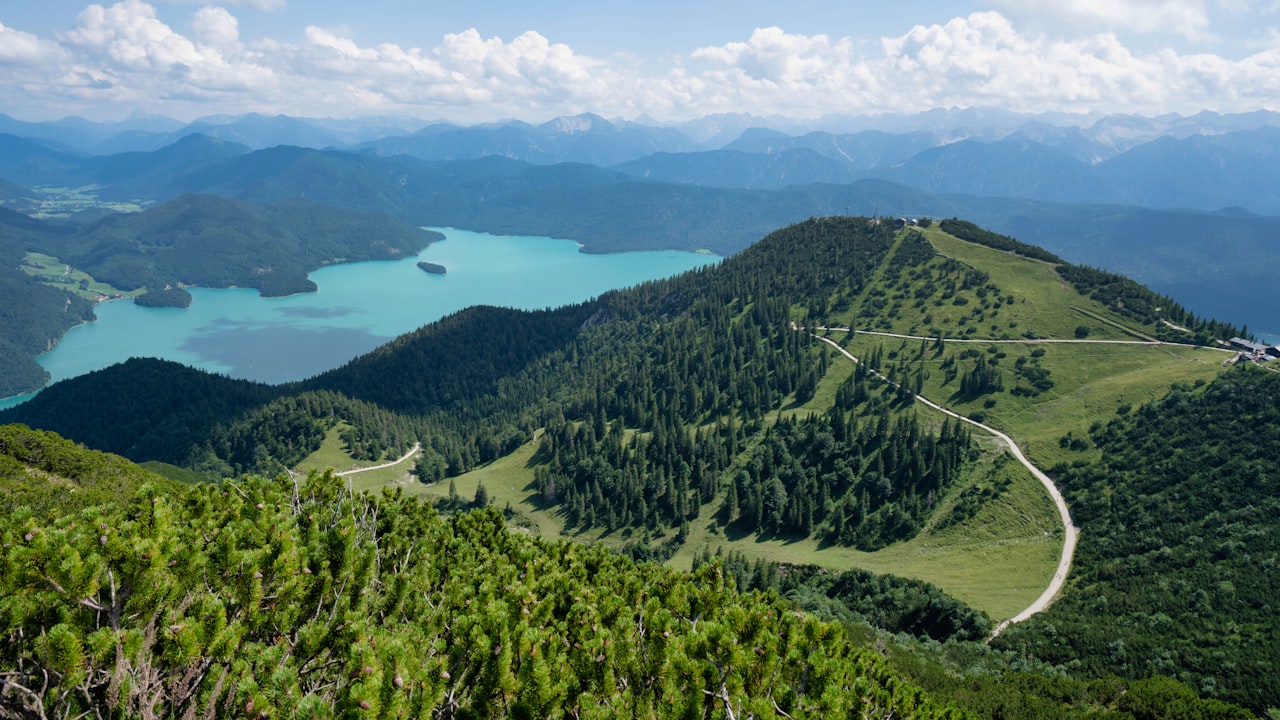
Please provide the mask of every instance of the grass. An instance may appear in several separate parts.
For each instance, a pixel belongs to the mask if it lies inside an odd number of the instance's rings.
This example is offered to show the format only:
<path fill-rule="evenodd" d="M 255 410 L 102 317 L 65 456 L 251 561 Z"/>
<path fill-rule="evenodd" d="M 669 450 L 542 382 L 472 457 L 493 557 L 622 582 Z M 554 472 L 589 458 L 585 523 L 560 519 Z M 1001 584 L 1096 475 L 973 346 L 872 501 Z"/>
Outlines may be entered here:
<path fill-rule="evenodd" d="M 91 300 L 115 296 L 132 297 L 142 293 L 143 289 L 128 291 L 95 280 L 85 272 L 72 268 L 55 257 L 39 253 L 29 252 L 25 255 L 21 268 L 29 275 L 33 276 L 41 283 L 57 287 Z"/>
<path fill-rule="evenodd" d="M 326 435 L 319 449 L 309 455 L 294 467 L 295 472 L 306 474 L 313 471 L 320 472 L 329 469 L 341 472 L 380 465 L 387 460 L 356 460 L 352 458 L 340 436 L 343 431 L 351 427 L 346 421 L 340 421 L 326 431 Z M 349 480 L 352 487 L 357 490 L 372 489 L 392 485 L 410 486 L 417 483 L 413 476 L 415 458 L 410 458 L 402 462 L 389 467 L 370 470 L 350 475 Z"/>
<path fill-rule="evenodd" d="M 998 619 L 1011 617 L 1036 599 L 1050 580 L 1061 551 L 1061 532 L 1052 503 L 1038 482 L 1018 464 L 999 460 L 1005 455 L 986 451 L 966 478 L 940 500 L 936 520 L 949 516 L 969 488 L 990 486 L 1007 479 L 999 493 L 985 501 L 973 516 L 942 528 L 937 521 L 912 540 L 872 553 L 836 546 L 825 546 L 816 540 L 740 535 L 711 517 L 719 501 L 704 506 L 703 517 L 690 524 L 690 538 L 669 564 L 688 570 L 695 553 L 704 550 L 740 551 L 750 559 L 813 564 L 833 569 L 861 568 L 925 580 Z M 580 533 L 566 532 L 562 515 L 541 501 L 533 484 L 533 471 L 538 462 L 536 439 L 511 454 L 452 480 L 455 493 L 464 501 L 473 498 L 479 483 L 483 483 L 493 506 L 514 511 L 513 525 L 548 538 L 568 537 L 583 542 L 599 542 L 616 547 L 643 537 L 643 530 L 607 532 L 597 529 Z M 351 476 L 353 489 L 372 489 L 397 483 L 409 494 L 439 501 L 449 496 L 449 480 L 427 486 L 409 479 L 407 469 L 387 477 L 382 470 Z M 977 440 L 988 451 L 995 451 L 994 440 Z M 665 537 L 676 531 L 667 528 Z"/>
<path fill-rule="evenodd" d="M 1154 334 L 1154 327 L 1141 327 L 1129 320 L 1115 314 L 1099 303 L 1081 295 L 1057 273 L 1053 264 L 1011 254 L 960 240 L 935 227 L 924 231 L 926 237 L 940 254 L 980 268 L 1008 295 L 1013 294 L 1015 302 L 1004 307 L 1001 321 L 1007 326 L 1011 321 L 1018 324 L 1019 335 L 1029 331 L 1041 337 L 1071 338 L 1077 325 L 1087 325 L 1094 339 L 1131 339 L 1134 331 L 1144 334 Z M 1088 310 L 1087 315 L 1074 308 Z"/>
<path fill-rule="evenodd" d="M 857 325 L 860 316 L 873 329 L 900 333 L 1007 340 L 999 344 L 946 342 L 940 353 L 928 346 L 921 362 L 921 342 L 863 335 L 851 337 L 847 348 L 860 358 L 881 347 L 887 365 L 902 359 L 910 370 L 920 361 L 926 372 L 921 394 L 966 415 L 983 414 L 986 422 L 1012 436 L 1041 467 L 1097 457 L 1091 446 L 1062 447 L 1062 437 L 1087 438 L 1091 426 L 1107 422 L 1126 406 L 1138 407 L 1165 394 L 1175 384 L 1208 381 L 1221 372 L 1224 354 L 1210 349 L 1173 346 L 1030 343 L 1022 336 L 1074 338 L 1079 325 L 1087 327 L 1089 339 L 1128 340 L 1153 333 L 1080 295 L 1057 275 L 1052 265 L 960 241 L 931 228 L 925 235 L 942 257 L 899 273 L 880 270 L 839 320 Z M 927 525 L 915 538 L 875 552 L 826 545 L 816 539 L 747 535 L 713 517 L 719 501 L 704 506 L 702 517 L 690 523 L 688 540 L 671 560 L 673 567 L 688 568 L 699 552 L 740 551 L 749 559 L 812 564 L 834 569 L 858 568 L 925 580 L 1000 621 L 1022 611 L 1042 593 L 1055 570 L 1062 548 L 1062 530 L 1054 507 L 1040 483 L 998 447 L 995 439 L 975 431 L 975 441 L 982 450 L 964 478 L 944 494 Z M 405 467 L 352 476 L 353 487 L 365 489 L 396 483 L 412 494 L 435 499 L 472 498 L 482 483 L 495 506 L 512 509 L 516 524 L 547 537 L 565 537 L 617 546 L 639 539 L 660 542 L 643 531 L 567 533 L 562 516 L 538 497 L 533 480 L 538 459 L 536 439 L 508 456 L 452 480 L 428 486 L 413 481 Z M 959 397 L 957 379 L 947 380 L 943 362 L 950 356 L 960 372 L 974 360 L 958 358 L 965 351 L 983 361 L 997 357 L 1005 391 L 974 398 Z M 852 373 L 854 365 L 833 353 L 828 371 L 807 403 L 786 405 L 766 419 L 825 411 L 833 404 L 836 388 Z M 1027 382 L 1014 372 L 1020 358 L 1025 365 L 1047 369 L 1054 386 L 1033 395 L 1017 396 L 1007 391 Z M 989 278 L 982 286 L 947 288 L 958 273 L 943 271 L 948 259 L 983 270 Z M 319 452 L 307 461 L 350 466 L 334 430 Z M 917 404 L 914 410 L 928 424 L 934 412 Z"/>
<path fill-rule="evenodd" d="M 148 461 L 139 464 L 140 467 L 159 475 L 184 484 L 201 484 L 213 481 L 209 476 L 197 471 L 158 461 Z"/>
<path fill-rule="evenodd" d="M 929 581 L 961 600 L 999 619 L 1011 617 L 1034 601 L 1049 582 L 1061 552 L 1061 529 L 1049 498 L 1037 481 L 1016 463 L 1000 461 L 993 452 L 974 465 L 966 481 L 957 484 L 941 501 L 935 520 L 948 516 L 966 490 L 991 482 L 996 476 L 1009 480 L 999 494 L 985 501 L 974 516 L 946 527 L 928 526 L 914 538 L 875 552 L 865 552 L 845 547 L 824 545 L 813 539 L 740 536 L 711 518 L 691 523 L 689 540 L 671 561 L 675 567 L 688 569 L 696 552 L 740 551 L 748 557 L 778 562 L 813 564 L 837 570 L 855 567 Z M 984 443 L 994 450 L 994 442 Z"/>
<path fill-rule="evenodd" d="M 1028 453 L 1029 458 L 1042 467 L 1096 457 L 1092 450 L 1074 451 L 1060 447 L 1059 440 L 1070 432 L 1075 437 L 1086 437 L 1093 423 L 1107 423 L 1124 406 L 1137 407 L 1163 396 L 1176 383 L 1209 382 L 1223 370 L 1222 362 L 1230 354 L 1211 349 L 1182 346 L 1026 343 L 972 344 L 949 343 L 941 355 L 926 352 L 923 395 L 964 415 L 983 414 L 987 423 L 1011 435 Z M 947 356 L 976 350 L 983 359 L 994 357 L 992 347 L 1006 356 L 999 360 L 1005 390 L 970 400 L 958 397 L 959 379 L 946 383 L 942 363 Z M 1044 351 L 1038 362 L 1050 372 L 1053 388 L 1033 397 L 1019 397 L 1008 392 L 1019 383 L 1013 367 L 1020 356 L 1032 361 L 1032 352 Z M 865 357 L 878 347 L 884 348 L 887 365 L 897 352 L 910 359 L 917 357 L 919 342 L 857 334 L 846 348 L 857 357 Z M 961 372 L 973 359 L 955 360 Z"/>
<path fill-rule="evenodd" d="M 332 468 L 337 471 L 342 471 L 359 467 L 360 463 L 352 459 L 345 445 L 339 436 L 341 432 L 352 427 L 347 422 L 340 421 L 326 431 L 326 435 L 319 449 L 309 455 L 294 468 L 297 472 L 305 474 L 311 471 L 321 471 Z M 374 465 L 379 463 L 368 462 L 364 465 Z"/>
<path fill-rule="evenodd" d="M 34 206 L 24 210 L 39 219 L 58 218 L 65 218 L 87 209 L 100 208 L 123 213 L 139 212 L 151 202 L 135 199 L 129 202 L 117 201 L 102 201 L 98 199 L 97 186 L 90 185 L 74 188 L 66 187 L 44 186 L 31 188 L 38 196 Z"/>
<path fill-rule="evenodd" d="M 1154 328 L 1139 326 L 1080 294 L 1058 275 L 1052 264 L 1015 255 L 959 240 L 935 227 L 922 231 L 939 256 L 919 267 L 903 269 L 899 275 L 879 269 L 858 300 L 848 311 L 829 317 L 829 324 L 912 335 L 1001 339 L 1019 339 L 1026 336 L 1072 338 L 1078 326 L 1086 326 L 1092 339 L 1129 339 L 1154 333 Z M 959 275 L 943 270 L 948 258 L 970 267 L 980 268 L 988 277 L 985 286 L 964 288 Z M 947 285 L 957 283 L 954 293 L 947 292 Z"/>

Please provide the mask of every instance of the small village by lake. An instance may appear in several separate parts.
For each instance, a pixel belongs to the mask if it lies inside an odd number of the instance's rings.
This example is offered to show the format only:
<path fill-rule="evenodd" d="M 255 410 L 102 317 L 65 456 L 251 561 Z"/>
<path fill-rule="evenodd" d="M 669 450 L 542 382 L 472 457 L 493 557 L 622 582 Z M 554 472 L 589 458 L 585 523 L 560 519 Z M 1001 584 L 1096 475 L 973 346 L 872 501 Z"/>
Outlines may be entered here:
<path fill-rule="evenodd" d="M 124 299 L 100 304 L 96 309 L 98 321 L 71 329 L 54 349 L 38 358 L 55 382 L 101 369 L 133 357 L 158 357 L 237 378 L 273 383 L 300 380 L 341 365 L 395 337 L 470 306 L 489 305 L 539 310 L 584 301 L 605 292 L 680 273 L 720 261 L 715 255 L 672 251 L 607 254 L 583 254 L 575 241 L 542 237 L 498 236 L 444 227 L 445 240 L 431 245 L 417 255 L 396 261 L 366 262 L 328 266 L 310 274 L 319 291 L 279 298 L 261 298 L 256 290 L 191 288 L 192 302 L 189 308 L 146 308 Z M 0 400 L 0 408 L 10 407 L 28 399 L 30 395 Z M 444 267 L 448 273 L 425 273 L 418 262 Z"/>

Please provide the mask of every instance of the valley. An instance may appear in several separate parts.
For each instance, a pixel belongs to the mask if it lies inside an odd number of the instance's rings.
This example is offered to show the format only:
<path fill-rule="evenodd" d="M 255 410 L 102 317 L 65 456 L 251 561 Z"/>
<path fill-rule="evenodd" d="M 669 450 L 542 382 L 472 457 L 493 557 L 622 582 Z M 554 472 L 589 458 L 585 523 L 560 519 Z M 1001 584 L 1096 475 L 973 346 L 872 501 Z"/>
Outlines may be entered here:
<path fill-rule="evenodd" d="M 1008 284 L 1013 301 L 983 311 L 1002 322 L 980 328 L 994 339 L 963 330 L 958 338 L 914 337 L 888 331 L 915 332 L 928 322 L 938 327 L 977 328 L 970 305 L 953 303 L 954 297 L 1002 296 L 983 284 L 941 302 L 918 303 L 908 310 L 890 301 L 878 321 L 870 308 L 902 282 L 903 276 L 892 272 L 878 273 L 850 308 L 851 317 L 868 318 L 886 331 L 818 329 L 823 341 L 842 351 L 879 358 L 880 367 L 900 378 L 920 377 L 920 398 L 936 398 L 967 418 L 978 418 L 1016 436 L 1019 445 L 1044 469 L 1096 457 L 1090 448 L 1077 448 L 1062 438 L 1087 438 L 1093 427 L 1115 416 L 1118 407 L 1152 402 L 1177 383 L 1205 383 L 1221 373 L 1225 350 L 1135 339 L 1156 332 L 1076 294 L 1046 262 L 962 242 L 934 227 L 919 235 L 939 250 L 933 263 L 944 269 L 952 259 L 984 270 L 990 283 Z M 1065 513 L 1053 507 L 1040 485 L 1044 480 L 999 463 L 1000 444 L 976 439 L 991 454 L 962 482 L 939 500 L 940 520 L 968 494 L 988 493 L 990 502 L 975 515 L 956 522 L 926 523 L 919 535 L 870 554 L 798 535 L 745 534 L 717 514 L 689 524 L 687 537 L 670 560 L 678 567 L 688 567 L 697 552 L 740 552 L 752 560 L 813 563 L 834 569 L 855 567 L 913 577 L 932 583 L 999 620 L 1011 618 L 1032 603 L 1059 574 Z M 621 548 L 638 543 L 661 545 L 673 531 L 656 534 L 633 528 L 577 528 L 539 491 L 536 470 L 546 464 L 537 439 L 475 470 L 425 485 L 418 482 L 409 463 L 351 478 L 352 488 L 366 490 L 388 485 L 440 501 L 455 497 L 470 501 L 482 485 L 492 505 L 510 508 L 516 525 L 548 537 L 566 536 Z M 1029 361 L 1048 370 L 1055 383 L 1043 392 L 968 397 L 957 390 L 956 358 L 972 357 L 995 361 L 1012 389 Z M 853 376 L 848 368 L 833 362 L 806 403 L 795 403 L 765 420 L 828 412 L 840 384 Z M 341 470 L 352 464 L 332 430 L 317 454 Z M 300 473 L 323 465 L 311 457 L 296 468 Z M 1088 340 L 1075 336 L 1081 322 L 1091 324 Z M 1033 340 L 1021 336 L 1022 328 L 1044 328 Z M 705 503 L 713 509 L 726 499 L 722 490 Z M 905 253 L 910 238 L 903 233 L 894 253 Z"/>
<path fill-rule="evenodd" d="M 616 287 L 629 285 L 718 261 L 715 256 L 668 252 L 597 255 L 580 253 L 575 242 L 545 238 L 497 236 L 439 228 L 441 240 L 402 260 L 334 264 L 308 274 L 317 292 L 268 299 L 249 289 L 191 288 L 193 306 L 180 313 L 137 307 L 131 302 L 96 305 L 97 322 L 73 329 L 38 360 L 54 382 L 100 369 L 136 356 L 160 357 L 240 378 L 273 383 L 297 381 L 333 368 L 419 326 L 469 306 L 484 303 L 532 309 L 581 301 Z M 445 283 L 435 283 L 413 265 L 420 257 L 447 262 L 453 270 Z M 44 282 L 61 281 L 64 265 L 44 260 Z M 94 283 L 84 292 L 114 294 L 111 287 Z M 12 406 L 25 398 L 0 399 L 0 407 Z"/>
<path fill-rule="evenodd" d="M 983 159 L 972 143 L 929 149 L 926 137 L 896 164 L 840 170 L 822 148 L 895 154 L 882 136 L 779 139 L 747 132 L 732 153 L 629 157 L 618 145 L 583 143 L 607 122 L 595 117 L 525 132 L 546 141 L 537 157 L 425 157 L 461 137 L 442 127 L 411 142 L 351 149 L 240 145 L 195 134 L 158 149 L 93 158 L 12 142 L 2 162 L 80 191 L 46 207 L 41 219 L 0 210 L 3 280 L 31 302 L 3 320 L 40 332 L 3 334 L 14 387 L 35 387 L 46 370 L 56 382 L 0 412 L 0 435 L 0 477 L 16 504 L 0 579 L 11 596 L 107 608 L 104 584 L 77 585 L 95 572 L 65 557 L 52 585 L 19 568 L 51 549 L 38 539 L 57 490 L 86 493 L 81 518 L 153 507 L 245 539 L 242 583 L 199 606 L 248 629 L 280 610 L 264 592 L 330 593 L 301 574 L 358 586 L 392 566 L 417 568 L 429 607 L 472 607 L 470 591 L 440 580 L 435 549 L 414 553 L 421 536 L 467 538 L 471 554 L 515 552 L 562 578 L 578 556 L 635 588 L 632 571 L 675 584 L 743 618 L 789 612 L 814 633 L 843 638 L 830 667 L 861 678 L 874 654 L 891 703 L 985 714 L 998 696 L 1009 717 L 1067 717 L 1100 712 L 1140 718 L 1139 700 L 1236 718 L 1280 703 L 1267 609 L 1275 578 L 1250 571 L 1280 551 L 1273 526 L 1275 363 L 1239 362 L 1227 339 L 1254 336 L 1240 319 L 1272 316 L 1254 278 L 1267 274 L 1275 218 L 1236 212 L 1091 204 L 1102 196 L 1000 191 L 998 183 L 955 186 L 920 163 L 957 170 Z M 534 643 L 506 660 L 513 639 L 489 611 L 512 598 L 472 615 L 496 664 L 452 661 L 436 693 L 527 708 L 620 686 L 562 665 L 581 684 L 554 691 L 531 674 Z M 1127 271 L 1206 296 L 1224 284 L 1249 296 L 1249 312 L 1215 319 L 1122 274 Z M 363 595 L 332 594 L 354 622 L 398 612 L 405 585 L 385 574 Z M 344 628 L 310 624 L 301 652 L 329 664 L 362 647 Z M 227 642 L 257 654 L 271 641 L 250 629 L 238 639 L 180 641 L 214 666 Z M 256 529 L 274 502 L 281 561 L 295 571 L 259 564 Z M 466 641 L 426 617 L 405 626 L 463 658 Z M 230 696 L 270 708 L 300 689 L 282 676 L 267 691 L 233 689 Z M 652 687 L 654 674 L 600 648 L 594 662 Z M 336 684 L 349 707 L 374 706 L 370 689 L 350 680 Z M 146 471 L 85 454 L 44 430 L 145 465 Z M 406 708 L 429 700 L 383 683 L 379 702 Z M 212 560 L 199 547 L 173 561 L 197 577 Z M 700 638 L 701 616 L 676 609 L 679 638 Z M 313 519 L 340 506 L 354 512 L 317 536 Z M 66 549 L 82 541 L 71 521 L 49 518 Z M 749 678 L 704 691 L 725 708 Z M 176 595 L 149 597 L 175 619 L 188 611 Z M 538 692 L 490 695 L 482 676 Z M 516 628 L 526 639 L 560 631 L 549 620 Z M 666 655 L 641 642 L 634 649 L 679 665 L 698 651 Z M 807 677 L 793 650 L 774 672 Z M 657 148 L 631 129 L 607 142 Z M 728 678 L 747 658 L 707 660 Z M 362 668 L 407 666 L 366 653 Z M 1013 157 L 1049 157 L 1025 143 Z M 154 642 L 177 649 L 182 629 Z M 115 294 L 142 301 L 92 304 Z M 871 206 L 871 217 L 832 209 Z M 170 532 L 125 524 L 123 533 Z M 1005 197 L 947 195 L 966 189 Z"/>

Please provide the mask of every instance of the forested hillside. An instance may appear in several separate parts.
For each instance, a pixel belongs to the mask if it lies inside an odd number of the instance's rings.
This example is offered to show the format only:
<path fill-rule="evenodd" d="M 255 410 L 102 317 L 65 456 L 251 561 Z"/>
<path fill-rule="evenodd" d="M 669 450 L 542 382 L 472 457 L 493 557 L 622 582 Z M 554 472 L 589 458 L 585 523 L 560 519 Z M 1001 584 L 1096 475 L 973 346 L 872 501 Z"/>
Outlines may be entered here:
<path fill-rule="evenodd" d="M 88 450 L 51 432 L 35 430 L 19 425 L 0 425 L 0 516 L 6 517 L 21 506 L 39 518 L 51 518 L 71 514 L 90 506 L 131 501 L 135 492 L 144 484 L 151 483 L 168 491 L 176 491 L 176 487 L 165 479 L 145 471 L 121 457 Z"/>
<path fill-rule="evenodd" d="M 1128 574 L 1110 554 L 1138 537 L 1134 528 L 1215 506 L 1212 497 L 1179 504 L 1191 489 L 1164 491 L 1162 476 L 1142 480 L 1125 448 L 1150 447 L 1162 458 L 1174 447 L 1199 448 L 1199 435 L 1176 447 L 1151 438 L 1182 431 L 1140 423 L 1137 418 L 1174 416 L 1145 401 L 1208 403 L 1192 425 L 1233 427 L 1216 419 L 1237 391 L 1191 390 L 1216 376 L 1227 353 L 1189 345 L 1152 345 L 1152 336 L 1209 344 L 1243 329 L 1199 318 L 1125 278 L 1061 263 L 1043 251 L 966 224 L 900 231 L 868 218 L 822 218 L 782 229 L 721 264 L 556 310 L 528 312 L 482 307 L 463 311 L 304 383 L 273 388 L 233 381 L 154 361 L 139 360 L 58 385 L 2 416 L 61 431 L 92 446 L 193 467 L 217 477 L 287 470 L 326 442 L 340 444 L 348 458 L 375 461 L 423 444 L 411 493 L 444 494 L 445 481 L 522 451 L 499 500 L 518 524 L 526 513 L 555 519 L 541 529 L 605 541 L 638 558 L 692 557 L 698 565 L 720 549 L 734 585 L 777 589 L 824 616 L 946 638 L 973 637 L 989 621 L 923 589 L 850 576 L 828 581 L 818 570 L 744 569 L 743 550 L 792 548 L 809 562 L 826 563 L 824 552 L 895 551 L 919 577 L 954 583 L 956 569 L 913 563 L 928 554 L 976 571 L 988 551 L 1033 553 L 1027 559 L 1001 554 L 1034 584 L 1054 571 L 1019 534 L 1029 526 L 1040 543 L 1061 547 L 1060 530 L 1038 527 L 1044 492 L 1015 465 L 981 432 L 923 408 L 917 394 L 947 403 L 1012 435 L 1030 456 L 1062 474 L 1083 538 L 1072 574 L 1080 577 L 1046 619 L 1006 632 L 998 642 L 1085 677 L 1166 675 L 1188 680 L 1201 693 L 1265 710 L 1276 692 L 1266 680 L 1206 673 L 1205 663 L 1244 662 L 1248 652 L 1186 650 L 1170 639 L 1188 619 L 1176 608 L 1144 610 L 1139 624 L 1108 586 Z M 1234 626 L 1208 623 L 1203 630 L 1265 648 L 1267 584 L 1246 580 L 1246 564 L 1210 594 L 1201 577 L 1211 566 L 1198 561 L 1179 603 L 1204 588 L 1209 609 L 1231 597 L 1258 613 Z M 1106 691 L 1073 685 L 1073 707 L 1114 710 L 1149 691 L 1200 707 L 1181 685 L 1120 686 L 1106 679 Z M 1230 516 L 1231 544 L 1208 553 L 1266 564 L 1247 544 L 1270 533 L 1265 511 Z M 1178 503 L 1177 510 L 1099 522 L 1100 495 L 1120 514 L 1122 500 Z M 1263 408 L 1244 409 L 1230 436 L 1243 448 L 1256 436 L 1246 425 L 1279 426 Z M 1184 544 L 1154 532 L 1138 570 L 1155 567 L 1165 546 L 1176 561 Z M 1070 622 L 1088 623 L 1057 656 L 1058 629 Z M 974 682 L 1004 694 L 1028 691 L 1021 680 Z M 851 349 L 866 363 L 854 366 L 808 329 Z M 1276 388 L 1261 381 L 1247 393 L 1275 406 Z M 963 689 L 923 670 L 920 677 L 959 698 Z M 1266 477 L 1265 454 L 1234 475 Z M 1229 447 L 1227 435 L 1202 437 L 1209 448 Z M 452 510 L 469 504 L 452 493 L 440 501 Z M 490 497 L 473 478 L 477 506 Z M 1186 532 L 1204 539 L 1211 529 L 1197 526 Z M 1176 318 L 1192 332 L 1164 329 Z M 855 593 L 880 599 L 859 606 Z M 1048 665 L 1026 664 L 1042 678 Z"/>
<path fill-rule="evenodd" d="M 94 319 L 92 303 L 56 288 L 40 284 L 20 269 L 28 246 L 43 241 L 47 232 L 42 223 L 0 207 L 0 296 L 6 299 L 0 306 L 0 397 L 6 397 L 38 388 L 48 380 L 49 374 L 34 361 L 36 356 L 52 348 L 69 328 Z"/>
<path fill-rule="evenodd" d="M 185 306 L 191 302 L 184 289 L 169 286 L 253 287 L 268 297 L 316 290 L 307 273 L 331 263 L 408 257 L 443 236 L 386 217 L 343 211 L 296 198 L 265 207 L 221 197 L 187 195 L 141 213 L 130 215 L 110 213 L 98 220 L 68 225 L 42 222 L 0 207 L 0 289 L 7 300 L 0 309 L 0 398 L 36 390 L 48 380 L 48 374 L 34 359 L 52 348 L 69 328 L 95 318 L 86 279 L 79 287 L 62 272 L 78 271 L 120 290 L 151 289 L 138 300 L 139 304 Z M 33 277 L 20 270 L 29 251 L 51 256 L 58 269 L 57 277 Z"/>
<path fill-rule="evenodd" d="M 996 641 L 1002 647 L 1020 650 L 1085 675 L 1117 674 L 1134 677 L 1169 673 L 1206 694 L 1226 698 L 1258 710 L 1280 706 L 1280 638 L 1276 631 L 1275 599 L 1280 593 L 1280 518 L 1280 373 L 1241 366 L 1202 388 L 1179 387 L 1162 400 L 1118 417 L 1092 434 L 1089 440 L 1103 451 L 1102 461 L 1063 469 L 1058 478 L 1082 530 L 1079 561 L 1069 590 L 1045 615 L 1009 630 Z"/>
<path fill-rule="evenodd" d="M 128 505 L 91 508 L 50 522 L 20 509 L 2 520 L 0 560 L 0 661 L 7 670 L 0 703 L 19 714 L 118 713 L 125 716 L 305 714 L 314 717 L 440 716 L 445 717 L 732 717 L 771 714 L 819 718 L 897 715 L 925 718 L 968 717 L 901 681 L 875 653 L 853 647 L 840 628 L 794 612 L 775 596 L 738 594 L 729 587 L 718 564 L 691 575 L 634 563 L 605 549 L 542 541 L 510 533 L 493 510 L 443 519 L 428 506 L 396 494 L 374 497 L 349 494 L 330 474 L 297 483 L 245 479 L 168 494 L 149 484 Z"/>
<path fill-rule="evenodd" d="M 264 207 L 215 196 L 185 195 L 142 213 L 111 216 L 49 244 L 45 250 L 100 280 L 125 289 L 145 287 L 155 290 L 176 283 L 212 287 L 254 287 L 267 297 L 316 290 L 305 274 L 328 263 L 401 258 L 415 253 L 440 236 L 378 215 L 349 213 L 297 198 Z"/>
<path fill-rule="evenodd" d="M 1113 718 L 1245 718 L 1248 714 L 1168 681 L 1126 683 L 1113 678 L 1084 688 L 1066 679 L 998 672 L 965 677 L 963 688 L 936 682 L 948 674 L 938 660 L 917 660 L 909 670 L 940 689 L 926 694 L 899 670 L 904 658 L 860 645 L 865 628 L 820 621 L 773 593 L 740 592 L 736 560 L 709 560 L 691 575 L 633 561 L 603 548 L 540 540 L 509 531 L 493 509 L 446 517 L 397 491 L 377 496 L 352 493 L 332 474 L 271 481 L 252 477 L 184 488 L 149 479 L 140 470 L 44 434 L 6 426 L 0 454 L 30 473 L 40 467 L 116 480 L 119 490 L 51 515 L 18 506 L 0 517 L 0 662 L 5 671 L 0 707 L 7 715 L 237 716 L 380 717 L 384 716 L 600 718 L 877 717 L 947 718 L 1100 715 Z M 853 573 L 828 577 L 788 573 L 787 587 L 804 587 L 829 616 L 839 605 L 872 613 L 867 597 L 883 604 L 917 590 L 911 584 Z M 63 498 L 67 480 L 33 485 L 30 497 Z M 903 621 L 938 618 L 927 606 L 900 613 Z"/>

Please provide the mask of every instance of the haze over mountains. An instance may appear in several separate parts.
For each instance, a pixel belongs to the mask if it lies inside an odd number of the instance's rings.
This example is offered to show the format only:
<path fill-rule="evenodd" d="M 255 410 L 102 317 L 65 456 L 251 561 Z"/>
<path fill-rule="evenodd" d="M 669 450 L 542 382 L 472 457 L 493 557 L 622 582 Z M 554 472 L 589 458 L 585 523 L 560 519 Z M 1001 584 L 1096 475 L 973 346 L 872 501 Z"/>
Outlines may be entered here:
<path fill-rule="evenodd" d="M 42 187 L 92 188 L 97 200 L 147 205 L 190 193 L 218 194 L 264 204 L 300 197 L 350 210 L 388 214 L 413 224 L 574 238 L 595 252 L 666 248 L 733 253 L 776 227 L 817 215 L 841 213 L 965 218 L 1051 249 L 1073 262 L 1099 265 L 1176 294 L 1198 312 L 1239 319 L 1264 332 L 1277 330 L 1280 303 L 1267 288 L 1280 254 L 1273 241 L 1280 219 L 1280 188 L 1270 179 L 1280 147 L 1280 113 L 1264 111 L 1226 116 L 1207 112 L 1188 117 L 1029 115 L 994 110 L 968 109 L 871 118 L 831 118 L 805 125 L 789 120 L 720 114 L 670 128 L 580 114 L 535 125 L 516 121 L 468 127 L 391 118 L 338 121 L 255 115 L 207 118 L 188 124 L 141 114 L 119 123 L 93 123 L 74 117 L 51 123 L 26 123 L 0 115 L 0 204 L 38 214 Z"/>
<path fill-rule="evenodd" d="M 1280 113 L 1265 111 L 1232 115 L 1211 113 L 1153 118 L 1119 115 L 1096 118 L 1037 116 L 969 110 L 931 113 L 875 121 L 846 119 L 841 130 L 807 130 L 790 122 L 773 121 L 792 132 L 769 127 L 770 120 L 726 115 L 672 127 L 609 120 L 590 114 L 558 118 L 536 126 L 518 121 L 469 127 L 390 118 L 339 121 L 250 114 L 236 118 L 214 117 L 182 125 L 170 119 L 139 115 L 118 123 L 93 123 L 77 118 L 30 124 L 0 114 L 0 177 L 22 187 L 57 184 L 117 185 L 168 170 L 172 173 L 280 145 L 433 161 L 465 160 L 497 156 L 532 164 L 584 163 L 651 180 L 712 187 L 771 189 L 817 183 L 847 184 L 862 179 L 882 179 L 930 192 L 1020 198 L 1069 203 L 1096 203 L 1204 210 L 1240 207 L 1261 214 L 1280 214 L 1280 196 L 1268 173 L 1280 151 Z"/>

